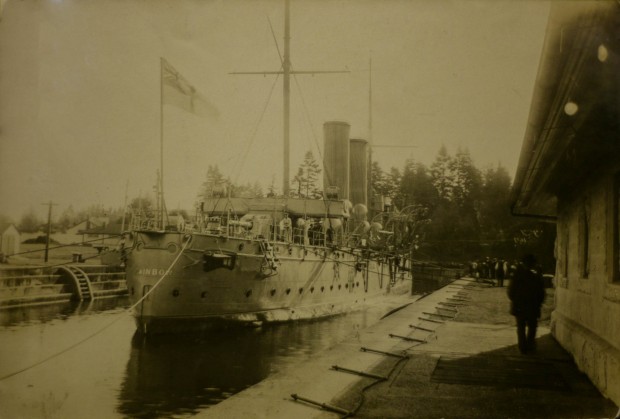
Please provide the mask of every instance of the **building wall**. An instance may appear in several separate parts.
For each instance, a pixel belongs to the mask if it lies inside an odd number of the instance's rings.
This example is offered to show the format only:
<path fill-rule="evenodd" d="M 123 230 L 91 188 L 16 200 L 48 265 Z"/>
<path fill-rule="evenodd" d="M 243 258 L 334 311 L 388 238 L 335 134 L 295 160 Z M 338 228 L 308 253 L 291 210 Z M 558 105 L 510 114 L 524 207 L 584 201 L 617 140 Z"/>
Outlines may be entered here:
<path fill-rule="evenodd" d="M 620 278 L 614 278 L 614 253 L 619 251 L 617 241 L 613 237 L 619 230 L 613 225 L 618 222 L 618 211 L 614 208 L 620 196 L 614 177 L 620 167 L 614 167 L 574 188 L 574 195 L 560 200 L 558 206 L 556 254 L 556 306 L 552 318 L 552 333 L 561 345 L 573 355 L 576 363 L 602 392 L 616 403 L 620 405 Z"/>

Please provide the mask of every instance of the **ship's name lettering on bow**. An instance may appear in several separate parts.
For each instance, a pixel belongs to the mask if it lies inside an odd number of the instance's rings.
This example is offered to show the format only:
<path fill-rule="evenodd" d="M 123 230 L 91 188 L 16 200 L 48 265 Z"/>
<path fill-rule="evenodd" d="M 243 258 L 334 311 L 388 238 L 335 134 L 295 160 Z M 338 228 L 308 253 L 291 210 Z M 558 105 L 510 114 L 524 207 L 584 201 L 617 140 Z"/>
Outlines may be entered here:
<path fill-rule="evenodd" d="M 138 275 L 162 275 L 166 274 L 164 269 L 152 268 L 143 268 L 138 271 Z"/>

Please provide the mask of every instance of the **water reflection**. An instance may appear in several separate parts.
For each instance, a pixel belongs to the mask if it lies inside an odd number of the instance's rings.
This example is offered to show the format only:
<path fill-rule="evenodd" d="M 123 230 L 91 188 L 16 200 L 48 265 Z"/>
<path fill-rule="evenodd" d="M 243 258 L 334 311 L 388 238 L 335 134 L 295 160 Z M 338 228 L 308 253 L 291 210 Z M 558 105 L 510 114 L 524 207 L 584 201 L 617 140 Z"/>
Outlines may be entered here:
<path fill-rule="evenodd" d="M 98 299 L 91 303 L 63 303 L 0 311 L 0 377 L 30 366 L 34 367 L 3 381 L 0 402 L 2 414 L 8 417 L 40 417 L 41 408 L 52 413 L 47 416 L 108 418 L 123 417 L 189 417 L 264 379 L 270 375 L 307 360 L 314 354 L 334 345 L 377 321 L 386 311 L 385 307 L 367 310 L 322 320 L 269 325 L 254 329 L 237 329 L 190 335 L 144 336 L 136 334 L 134 321 L 125 309 L 128 305 L 127 298 Z M 38 362 L 54 354 L 63 354 L 47 362 Z M 90 334 L 94 337 L 72 348 Z"/>
<path fill-rule="evenodd" d="M 121 388 L 118 410 L 122 414 L 134 417 L 151 417 L 174 414 L 194 414 L 260 381 L 275 372 L 306 359 L 313 353 L 331 346 L 366 325 L 370 316 L 366 311 L 320 321 L 291 323 L 268 326 L 257 329 L 225 330 L 197 336 L 152 336 L 134 335 L 125 378 Z"/>
<path fill-rule="evenodd" d="M 80 302 L 72 301 L 30 306 L 15 307 L 0 310 L 0 327 L 12 327 L 21 325 L 25 326 L 32 323 L 44 323 L 58 319 L 67 319 L 69 316 L 87 314 L 93 314 L 121 307 L 126 307 L 129 303 L 128 297 L 113 297 Z"/>

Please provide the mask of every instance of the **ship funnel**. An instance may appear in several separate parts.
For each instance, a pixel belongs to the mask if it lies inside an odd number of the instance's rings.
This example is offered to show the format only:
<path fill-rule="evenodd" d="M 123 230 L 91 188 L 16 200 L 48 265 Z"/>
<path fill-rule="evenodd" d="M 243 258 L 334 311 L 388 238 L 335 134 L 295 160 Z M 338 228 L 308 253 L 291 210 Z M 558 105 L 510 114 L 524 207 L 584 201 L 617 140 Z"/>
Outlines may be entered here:
<path fill-rule="evenodd" d="M 340 199 L 349 199 L 350 192 L 349 188 L 350 162 L 349 138 L 350 132 L 350 126 L 348 123 L 339 121 L 330 121 L 323 124 L 324 132 L 324 166 L 323 181 L 324 189 L 331 199 L 335 198 Z"/>

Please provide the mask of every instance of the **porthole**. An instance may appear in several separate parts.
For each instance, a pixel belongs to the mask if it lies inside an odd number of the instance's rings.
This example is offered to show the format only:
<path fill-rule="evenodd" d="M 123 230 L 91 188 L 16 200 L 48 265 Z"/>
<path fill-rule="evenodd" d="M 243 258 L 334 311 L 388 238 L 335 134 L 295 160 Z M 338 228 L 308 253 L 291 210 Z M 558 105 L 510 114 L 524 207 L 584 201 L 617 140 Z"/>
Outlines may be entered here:
<path fill-rule="evenodd" d="M 341 284 L 339 284 L 338 287 L 339 291 L 341 288 Z"/>
<path fill-rule="evenodd" d="M 178 289 L 174 289 L 172 292 L 172 294 L 174 297 L 178 297 L 180 295 L 180 291 Z"/>
<path fill-rule="evenodd" d="M 173 254 L 177 252 L 178 248 L 178 246 L 174 243 L 169 243 L 167 246 L 167 248 L 168 252 Z"/>
<path fill-rule="evenodd" d="M 313 293 L 314 289 L 314 287 L 311 287 L 310 290 L 311 293 Z"/>
<path fill-rule="evenodd" d="M 303 292 L 303 288 L 299 288 L 299 294 L 302 294 Z"/>
<path fill-rule="evenodd" d="M 144 243 L 142 242 L 137 242 L 136 245 L 135 250 L 137 251 L 141 251 L 144 247 Z"/>
<path fill-rule="evenodd" d="M 345 284 L 345 288 L 348 289 L 348 284 L 349 283 Z"/>
<path fill-rule="evenodd" d="M 240 243 L 238 246 L 238 250 L 240 251 L 244 251 L 243 250 L 245 246 L 244 243 Z"/>
<path fill-rule="evenodd" d="M 356 282 L 356 286 L 359 287 L 359 282 L 360 281 Z"/>
<path fill-rule="evenodd" d="M 290 294 L 291 290 L 292 289 L 288 288 L 287 287 L 286 292 L 287 295 Z"/>
<path fill-rule="evenodd" d="M 333 285 L 330 286 L 330 291 L 333 290 Z"/>
<path fill-rule="evenodd" d="M 271 296 L 274 296 L 276 293 L 276 289 L 272 289 L 270 292 Z"/>
<path fill-rule="evenodd" d="M 201 298 L 206 298 L 207 294 L 206 290 L 205 292 L 204 290 L 201 294 Z"/>
<path fill-rule="evenodd" d="M 320 290 L 322 291 L 320 292 L 324 292 L 324 286 L 321 286 Z"/>
<path fill-rule="evenodd" d="M 245 293 L 246 298 L 249 298 L 252 294 L 252 290 L 250 289 L 248 289 Z"/>

